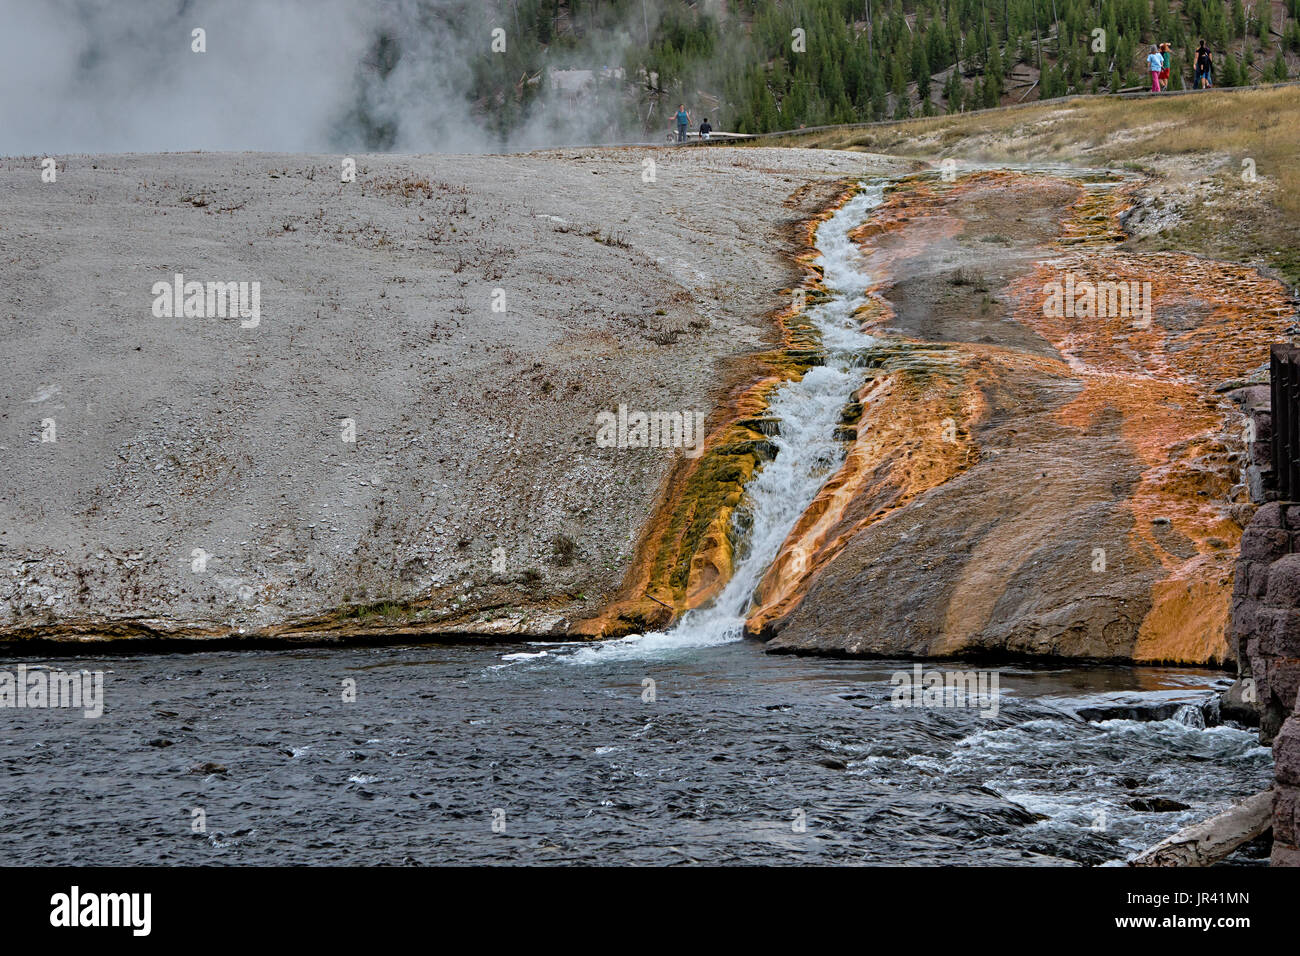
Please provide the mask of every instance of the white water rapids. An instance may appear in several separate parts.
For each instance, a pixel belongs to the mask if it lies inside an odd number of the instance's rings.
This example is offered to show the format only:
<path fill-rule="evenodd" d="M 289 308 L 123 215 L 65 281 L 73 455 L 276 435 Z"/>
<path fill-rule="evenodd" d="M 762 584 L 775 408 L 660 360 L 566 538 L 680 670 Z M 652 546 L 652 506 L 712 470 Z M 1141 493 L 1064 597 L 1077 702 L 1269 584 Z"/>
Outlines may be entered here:
<path fill-rule="evenodd" d="M 850 234 L 882 200 L 884 184 L 866 185 L 817 229 L 815 243 L 829 299 L 808 306 L 805 313 L 820 333 L 825 365 L 811 367 L 800 380 L 784 383 L 773 394 L 767 414 L 779 420 L 779 433 L 771 438 L 778 451 L 774 459 L 763 465 L 746 487 L 741 517 L 749 522 L 748 532 L 737 544 L 738 560 L 727 586 L 711 603 L 686 613 L 672 628 L 582 647 L 561 659 L 574 663 L 645 657 L 659 652 L 726 643 L 741 639 L 755 589 L 801 515 L 844 460 L 845 446 L 833 437 L 843 408 L 866 379 L 858 360 L 862 350 L 877 340 L 861 330 L 853 314 L 863 304 L 873 281 Z"/>

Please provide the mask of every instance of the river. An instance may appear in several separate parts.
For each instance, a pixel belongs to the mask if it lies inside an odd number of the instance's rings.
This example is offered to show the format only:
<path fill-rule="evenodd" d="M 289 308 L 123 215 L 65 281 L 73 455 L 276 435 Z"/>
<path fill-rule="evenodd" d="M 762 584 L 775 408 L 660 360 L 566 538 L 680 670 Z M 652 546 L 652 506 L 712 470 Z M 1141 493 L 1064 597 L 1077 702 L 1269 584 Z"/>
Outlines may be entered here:
<path fill-rule="evenodd" d="M 893 707 L 891 676 L 912 664 L 771 656 L 753 641 L 573 659 L 582 648 L 530 646 L 502 650 L 449 646 L 227 651 L 57 660 L 55 667 L 105 670 L 105 712 L 95 720 L 69 710 L 7 710 L 0 752 L 0 860 L 7 864 L 798 863 L 942 864 L 1071 862 L 1097 864 L 1122 857 L 1269 784 L 1272 757 L 1248 730 L 1167 720 L 1080 720 L 1076 711 L 1114 695 L 1150 701 L 1204 699 L 1220 675 L 1146 668 L 1001 669 L 998 716 L 983 718 L 975 707 Z M 1127 803 L 1155 796 L 1182 802 L 1188 810 L 1145 813 Z M 347 679 L 356 681 L 356 702 L 343 701 Z"/>

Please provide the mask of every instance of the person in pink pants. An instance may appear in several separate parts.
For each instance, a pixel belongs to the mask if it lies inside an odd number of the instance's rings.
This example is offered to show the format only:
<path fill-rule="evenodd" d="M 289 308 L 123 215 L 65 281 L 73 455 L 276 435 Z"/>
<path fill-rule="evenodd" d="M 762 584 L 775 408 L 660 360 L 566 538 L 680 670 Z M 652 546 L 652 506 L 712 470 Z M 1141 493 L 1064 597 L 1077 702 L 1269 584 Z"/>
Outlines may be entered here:
<path fill-rule="evenodd" d="M 1147 58 L 1148 68 L 1151 73 L 1152 79 L 1152 92 L 1161 92 L 1161 87 L 1160 75 L 1164 67 L 1164 60 L 1157 47 L 1153 45 Z"/>

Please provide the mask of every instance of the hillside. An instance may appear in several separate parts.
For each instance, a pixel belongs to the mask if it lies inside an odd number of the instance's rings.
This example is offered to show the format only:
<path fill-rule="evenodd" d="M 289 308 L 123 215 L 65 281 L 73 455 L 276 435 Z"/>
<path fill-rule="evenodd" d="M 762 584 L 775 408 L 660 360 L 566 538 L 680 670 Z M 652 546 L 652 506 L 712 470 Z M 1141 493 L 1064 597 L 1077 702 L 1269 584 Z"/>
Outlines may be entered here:
<path fill-rule="evenodd" d="M 840 176 L 878 173 L 906 165 L 887 159 L 804 150 L 664 152 L 653 185 L 642 182 L 643 150 L 571 150 L 509 157 L 359 156 L 356 182 L 341 185 L 337 157 L 255 154 L 186 154 L 60 157 L 57 182 L 42 184 L 38 157 L 0 160 L 0 284 L 15 292 L 1 313 L 8 333 L 0 362 L 0 448 L 6 463 L 0 483 L 0 638 L 326 636 L 342 633 L 550 633 L 598 610 L 614 591 L 662 481 L 682 455 L 672 448 L 597 448 L 597 414 L 626 407 L 711 413 L 729 382 L 752 375 L 752 355 L 772 340 L 773 287 L 791 280 L 789 223 L 817 213 Z M 202 282 L 247 278 L 260 282 L 260 322 L 154 314 L 152 287 L 177 275 Z M 707 217 L 696 215 L 697 195 L 717 196 Z"/>
<path fill-rule="evenodd" d="M 1171 88 L 1192 88 L 1193 51 L 1203 38 L 1214 54 L 1216 86 L 1231 87 L 1281 81 L 1295 75 L 1300 63 L 1300 0 L 1270 0 L 1243 5 L 1242 0 L 918 0 L 729 0 L 725 3 L 667 0 L 644 17 L 640 0 L 535 0 L 485 15 L 485 24 L 514 21 L 521 41 L 495 60 L 476 60 L 471 91 L 477 113 L 502 134 L 536 121 L 562 126 L 564 114 L 585 114 L 592 120 L 588 134 L 600 140 L 658 133 L 668 127 L 679 103 L 686 103 L 695 121 L 709 115 L 715 128 L 749 133 L 963 111 L 1089 92 L 1110 92 L 1149 85 L 1144 58 L 1151 43 L 1169 42 L 1174 54 Z M 394 36 L 385 50 L 399 57 L 403 39 Z"/>

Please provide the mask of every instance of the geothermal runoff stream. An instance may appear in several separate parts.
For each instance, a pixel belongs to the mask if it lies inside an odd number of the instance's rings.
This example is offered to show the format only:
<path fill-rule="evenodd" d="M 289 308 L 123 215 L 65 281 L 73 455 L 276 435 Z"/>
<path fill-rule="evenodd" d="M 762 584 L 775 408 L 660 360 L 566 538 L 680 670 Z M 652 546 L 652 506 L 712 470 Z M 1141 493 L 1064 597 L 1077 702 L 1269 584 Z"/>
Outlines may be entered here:
<path fill-rule="evenodd" d="M 817 245 L 829 298 L 808 307 L 826 360 L 775 391 L 768 414 L 779 421 L 775 455 L 749 483 L 735 574 L 716 599 L 665 631 L 591 645 L 537 643 L 497 650 L 459 646 L 354 647 L 83 657 L 53 661 L 53 668 L 103 670 L 109 705 L 93 723 L 61 710 L 18 710 L 7 725 L 0 797 L 0 849 L 29 863 L 164 864 L 461 863 L 1084 863 L 1116 862 L 1268 785 L 1271 758 L 1250 730 L 1219 724 L 1213 698 L 1227 682 L 1218 672 L 1125 667 L 999 667 L 996 706 L 894 707 L 899 674 L 914 674 L 914 663 L 773 657 L 742 634 L 753 591 L 803 511 L 844 458 L 835 430 L 843 406 L 865 380 L 857 355 L 874 341 L 852 319 L 872 280 L 849 234 L 881 200 L 885 183 L 866 185 L 818 229 Z M 358 699 L 344 703 L 339 690 L 351 677 Z M 925 672 L 973 666 L 934 663 Z"/>

